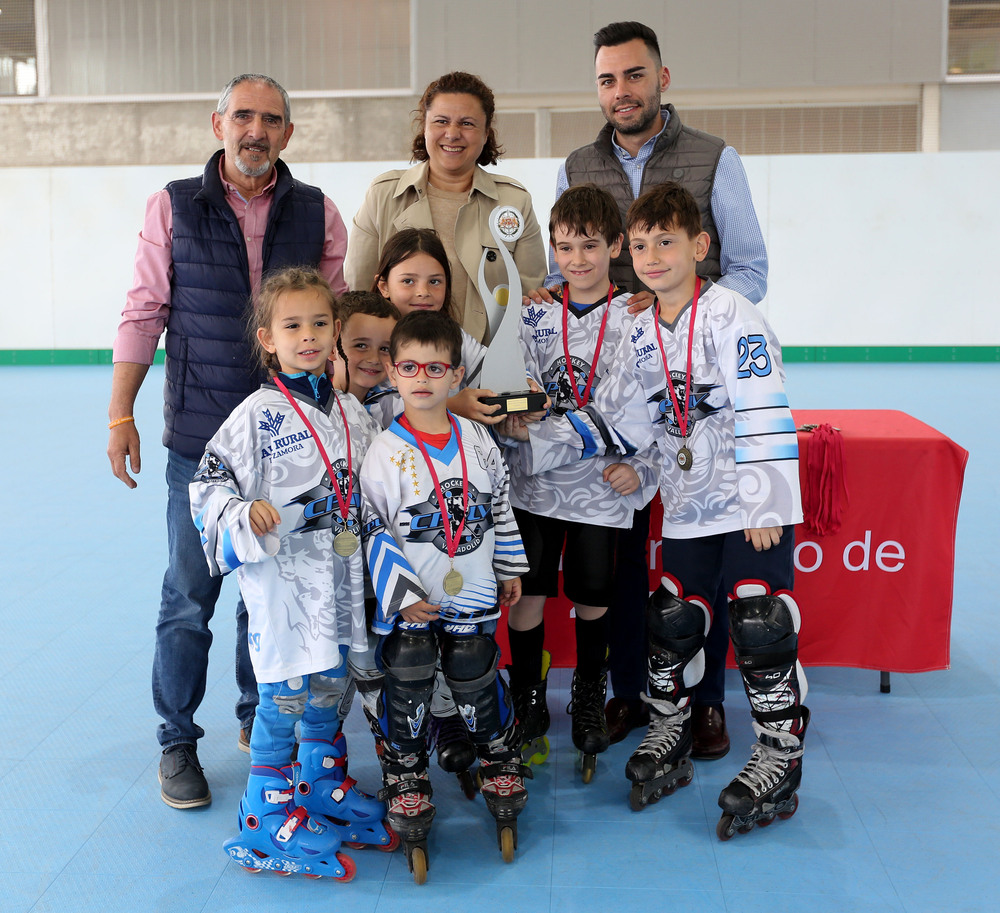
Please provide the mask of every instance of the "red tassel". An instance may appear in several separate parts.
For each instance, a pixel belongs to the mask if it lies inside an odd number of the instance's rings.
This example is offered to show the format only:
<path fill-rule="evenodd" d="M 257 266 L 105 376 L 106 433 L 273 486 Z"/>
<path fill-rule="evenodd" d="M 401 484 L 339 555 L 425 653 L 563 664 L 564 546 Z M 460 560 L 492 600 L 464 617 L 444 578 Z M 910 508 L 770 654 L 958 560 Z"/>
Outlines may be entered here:
<path fill-rule="evenodd" d="M 807 531 L 815 535 L 824 536 L 836 533 L 841 527 L 843 514 L 848 498 L 846 482 L 843 437 L 839 430 L 827 423 L 811 428 L 812 435 L 807 449 L 806 484 L 804 494 L 804 520 Z"/>

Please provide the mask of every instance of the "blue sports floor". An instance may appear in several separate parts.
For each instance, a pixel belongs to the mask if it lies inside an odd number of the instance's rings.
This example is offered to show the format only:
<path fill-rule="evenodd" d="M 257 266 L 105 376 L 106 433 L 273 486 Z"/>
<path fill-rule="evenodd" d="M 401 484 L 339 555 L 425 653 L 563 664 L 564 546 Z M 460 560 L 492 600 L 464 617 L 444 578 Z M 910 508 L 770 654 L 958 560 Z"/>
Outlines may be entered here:
<path fill-rule="evenodd" d="M 601 756 L 595 781 L 584 787 L 576 774 L 566 715 L 555 712 L 550 761 L 535 774 L 514 864 L 503 865 L 483 801 L 467 802 L 450 776 L 437 772 L 429 882 L 415 887 L 401 852 L 351 851 L 359 870 L 352 884 L 248 874 L 229 861 L 220 846 L 233 832 L 249 759 L 237 747 L 233 674 L 235 584 L 229 580 L 217 618 L 208 693 L 198 718 L 207 733 L 199 748 L 215 799 L 209 808 L 179 812 L 160 802 L 149 678 L 163 557 L 163 451 L 159 443 L 161 369 L 152 369 L 136 413 L 145 448 L 139 489 L 130 492 L 110 475 L 105 452 L 110 367 L 2 367 L 0 510 L 6 529 L 0 554 L 0 689 L 0 911 L 7 913 L 318 911 L 441 913 L 464 910 L 587 911 L 868 911 L 994 911 L 1000 908 L 1000 624 L 997 620 L 1000 431 L 989 403 L 1000 389 L 1000 365 L 790 365 L 788 389 L 795 407 L 900 408 L 942 430 L 971 452 L 959 521 L 951 671 L 893 677 L 891 695 L 879 694 L 877 671 L 810 669 L 812 724 L 807 741 L 800 809 L 794 818 L 723 844 L 715 836 L 717 794 L 748 757 L 751 733 L 745 699 L 736 677 L 729 679 L 729 720 L 734 750 L 721 762 L 697 762 L 694 784 L 637 815 L 628 810 L 624 763 L 639 734 Z M 370 738 L 357 706 L 348 722 L 352 773 L 371 791 L 380 783 Z M 549 700 L 554 712 L 567 704 L 568 672 L 554 672 Z"/>

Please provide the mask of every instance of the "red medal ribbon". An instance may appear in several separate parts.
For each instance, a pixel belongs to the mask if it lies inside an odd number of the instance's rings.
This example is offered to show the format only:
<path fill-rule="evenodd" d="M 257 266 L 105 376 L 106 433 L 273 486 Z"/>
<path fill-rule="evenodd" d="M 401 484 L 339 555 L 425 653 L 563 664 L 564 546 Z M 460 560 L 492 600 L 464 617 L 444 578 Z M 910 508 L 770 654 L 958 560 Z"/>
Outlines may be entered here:
<path fill-rule="evenodd" d="M 609 283 L 609 289 L 607 299 L 607 305 L 601 323 L 591 367 L 590 374 L 581 399 L 578 393 L 568 345 L 568 312 L 569 308 L 568 283 L 564 282 L 562 295 L 563 301 L 563 344 L 565 356 L 566 368 L 574 398 L 578 408 L 582 409 L 589 401 L 590 393 L 595 377 L 597 363 L 602 344 L 614 289 L 613 283 Z"/>
<path fill-rule="evenodd" d="M 303 422 L 316 444 L 324 464 L 328 471 L 332 488 L 336 496 L 345 528 L 348 526 L 348 519 L 350 511 L 350 503 L 353 493 L 353 474 L 350 432 L 345 412 L 338 396 L 334 392 L 334 397 L 342 416 L 347 444 L 348 480 L 346 499 L 342 494 L 329 458 L 314 428 L 293 396 L 279 377 L 275 374 L 274 381 Z"/>
<path fill-rule="evenodd" d="M 465 519 L 468 513 L 468 474 L 461 434 L 458 424 L 454 417 L 448 412 L 448 417 L 457 439 L 462 468 L 462 500 L 463 515 L 453 535 L 451 531 L 451 519 L 447 509 L 446 501 L 430 456 L 418 433 L 414 432 L 413 436 L 416 441 L 430 473 L 441 514 L 446 544 L 446 549 L 449 560 L 453 561 L 465 526 Z"/>
<path fill-rule="evenodd" d="M 686 374 L 685 399 L 683 412 L 681 411 L 675 389 L 670 374 L 665 351 L 663 346 L 659 323 L 660 319 L 659 301 L 657 300 L 654 323 L 658 342 L 663 360 L 667 384 L 682 438 L 687 439 L 688 411 L 690 400 L 690 392 L 694 326 L 698 301 L 701 288 L 701 277 L 696 277 L 696 282 L 690 317 Z"/>

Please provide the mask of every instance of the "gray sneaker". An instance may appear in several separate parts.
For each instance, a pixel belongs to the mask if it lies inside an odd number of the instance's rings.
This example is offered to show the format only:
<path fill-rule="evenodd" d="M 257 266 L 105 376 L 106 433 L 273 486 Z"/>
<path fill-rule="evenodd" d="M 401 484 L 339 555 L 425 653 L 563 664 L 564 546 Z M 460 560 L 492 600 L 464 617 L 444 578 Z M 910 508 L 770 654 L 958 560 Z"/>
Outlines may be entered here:
<path fill-rule="evenodd" d="M 199 762 L 195 746 L 188 743 L 181 743 L 169 747 L 162 752 L 158 774 L 161 787 L 161 797 L 166 804 L 174 808 L 183 809 L 209 805 L 211 801 L 211 793 Z"/>

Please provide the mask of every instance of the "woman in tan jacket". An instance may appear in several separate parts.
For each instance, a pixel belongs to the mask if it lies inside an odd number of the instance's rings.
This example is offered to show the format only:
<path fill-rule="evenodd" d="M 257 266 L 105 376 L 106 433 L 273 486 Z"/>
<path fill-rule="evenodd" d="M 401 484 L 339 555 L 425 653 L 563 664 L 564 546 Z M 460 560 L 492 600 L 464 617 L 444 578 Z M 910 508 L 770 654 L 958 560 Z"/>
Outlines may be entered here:
<path fill-rule="evenodd" d="M 495 206 L 506 203 L 520 210 L 526 229 L 516 242 L 506 243 L 519 270 L 524 291 L 540 287 L 547 273 L 544 245 L 528 191 L 514 179 L 486 172 L 481 165 L 496 164 L 502 152 L 493 127 L 495 105 L 493 93 L 478 77 L 460 71 L 446 74 L 429 85 L 420 100 L 415 120 L 418 129 L 411 148 L 416 165 L 408 169 L 389 171 L 375 178 L 353 223 L 345 265 L 345 278 L 352 289 L 370 289 L 383 246 L 396 231 L 407 227 L 436 229 L 444 245 L 452 269 L 454 306 L 464 329 L 474 338 L 488 344 L 487 314 L 477 288 L 481 257 L 486 251 L 485 276 L 490 289 L 506 282 L 506 273 L 487 221 Z"/>

